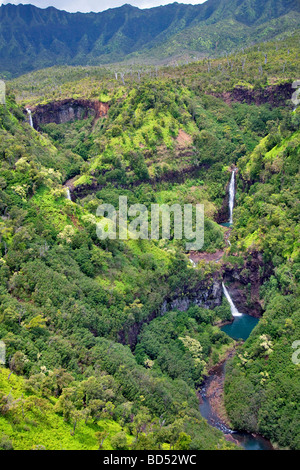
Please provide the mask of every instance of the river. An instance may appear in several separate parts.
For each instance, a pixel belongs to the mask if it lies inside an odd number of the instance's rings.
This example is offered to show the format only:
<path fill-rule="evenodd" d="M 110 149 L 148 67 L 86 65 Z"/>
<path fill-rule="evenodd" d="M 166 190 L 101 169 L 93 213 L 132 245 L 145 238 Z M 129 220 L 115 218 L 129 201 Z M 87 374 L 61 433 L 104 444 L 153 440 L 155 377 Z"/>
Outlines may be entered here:
<path fill-rule="evenodd" d="M 213 372 L 204 382 L 199 391 L 201 396 L 200 412 L 210 425 L 220 430 L 225 434 L 230 434 L 234 440 L 238 442 L 245 450 L 273 450 L 273 447 L 269 441 L 263 437 L 258 435 L 254 435 L 244 432 L 239 432 L 229 429 L 216 413 L 213 408 L 208 391 L 214 381 L 218 387 L 224 380 L 226 369 L 226 360 L 223 363 L 214 368 Z M 241 339 L 245 341 L 249 336 L 251 332 L 258 322 L 258 319 L 246 314 L 242 314 L 241 316 L 236 316 L 233 322 L 222 327 L 221 330 L 227 333 L 231 337 L 236 340 Z"/>

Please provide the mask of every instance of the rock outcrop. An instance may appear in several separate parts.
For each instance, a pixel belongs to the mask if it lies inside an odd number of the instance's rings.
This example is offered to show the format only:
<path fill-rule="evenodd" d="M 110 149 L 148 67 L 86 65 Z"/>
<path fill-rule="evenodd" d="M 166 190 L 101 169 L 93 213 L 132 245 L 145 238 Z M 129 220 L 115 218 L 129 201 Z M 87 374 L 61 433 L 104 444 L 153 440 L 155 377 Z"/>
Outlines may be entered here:
<path fill-rule="evenodd" d="M 272 273 L 273 269 L 270 264 L 266 265 L 263 260 L 262 253 L 254 252 L 249 254 L 243 265 L 239 267 L 226 263 L 223 266 L 224 278 L 224 282 L 228 282 L 230 287 L 230 295 L 235 305 L 240 312 L 249 314 L 255 317 L 260 317 L 263 313 L 263 306 L 260 297 L 260 288 Z"/>
<path fill-rule="evenodd" d="M 27 107 L 31 110 L 34 128 L 39 131 L 41 125 L 45 124 L 54 123 L 59 124 L 77 120 L 85 119 L 92 117 L 96 120 L 107 115 L 109 107 L 108 103 L 104 103 L 97 101 L 78 99 L 65 99 L 60 101 L 56 101 L 43 105 L 39 105 L 35 107 Z"/>
<path fill-rule="evenodd" d="M 134 322 L 126 324 L 119 333 L 119 340 L 122 344 L 126 344 L 133 348 L 136 346 L 138 336 L 144 324 L 150 323 L 153 319 L 170 311 L 176 309 L 180 311 L 185 311 L 194 304 L 205 308 L 212 309 L 217 306 L 221 305 L 223 293 L 222 288 L 222 280 L 220 274 L 216 272 L 213 277 L 207 280 L 199 281 L 198 284 L 191 289 L 188 288 L 183 292 L 171 294 L 167 296 L 158 310 L 151 313 L 147 318 L 140 322 Z"/>

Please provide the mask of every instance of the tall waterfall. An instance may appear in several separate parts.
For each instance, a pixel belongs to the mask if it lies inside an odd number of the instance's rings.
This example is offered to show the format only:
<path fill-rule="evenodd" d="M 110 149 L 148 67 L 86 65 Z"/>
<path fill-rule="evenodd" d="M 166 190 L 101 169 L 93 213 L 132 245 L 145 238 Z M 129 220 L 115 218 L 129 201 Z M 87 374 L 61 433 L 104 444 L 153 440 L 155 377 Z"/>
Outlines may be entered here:
<path fill-rule="evenodd" d="M 229 293 L 224 284 L 225 283 L 222 283 L 223 291 L 226 297 L 226 298 L 230 305 L 232 316 L 235 317 L 242 316 L 242 313 L 239 313 L 232 300 Z"/>
<path fill-rule="evenodd" d="M 230 215 L 229 222 L 231 225 L 233 222 L 233 211 L 235 195 L 235 174 L 236 170 L 233 170 L 232 172 L 231 179 L 229 187 L 229 211 Z"/>
<path fill-rule="evenodd" d="M 66 187 L 66 196 L 68 200 L 71 200 L 71 195 L 70 188 L 68 187 Z"/>
<path fill-rule="evenodd" d="M 26 107 L 27 114 L 28 112 L 30 126 L 33 128 L 34 128 L 32 116 L 31 110 L 27 108 Z"/>

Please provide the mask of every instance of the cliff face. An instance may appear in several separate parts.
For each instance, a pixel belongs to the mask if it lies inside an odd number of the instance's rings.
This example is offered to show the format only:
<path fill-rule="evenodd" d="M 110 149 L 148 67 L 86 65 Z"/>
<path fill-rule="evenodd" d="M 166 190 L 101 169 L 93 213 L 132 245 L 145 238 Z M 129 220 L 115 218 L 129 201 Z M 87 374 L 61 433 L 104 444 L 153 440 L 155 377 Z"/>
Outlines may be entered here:
<path fill-rule="evenodd" d="M 193 304 L 205 308 L 212 309 L 217 306 L 221 305 L 222 301 L 222 294 L 223 296 L 221 280 L 218 278 L 214 278 L 212 281 L 200 282 L 196 289 L 182 294 L 182 296 L 173 298 L 166 298 L 161 308 L 160 314 L 162 315 L 168 311 L 175 309 L 182 311 L 186 311 Z"/>
<path fill-rule="evenodd" d="M 150 178 L 146 180 L 138 179 L 132 182 L 128 183 L 121 183 L 117 180 L 110 181 L 111 185 L 117 188 L 127 189 L 138 186 L 146 181 L 150 184 L 154 185 L 158 183 L 167 181 L 168 182 L 184 183 L 187 177 L 193 178 L 197 178 L 202 170 L 197 166 L 190 166 L 184 169 L 176 170 L 170 170 L 162 175 L 160 176 Z M 106 183 L 105 183 L 99 185 L 95 177 L 88 185 L 82 185 L 74 186 L 74 197 L 82 198 L 96 191 L 99 191 L 104 188 Z M 105 176 L 106 172 L 105 169 L 100 175 Z"/>
<path fill-rule="evenodd" d="M 119 333 L 119 340 L 122 344 L 126 344 L 133 348 L 136 346 L 138 336 L 144 324 L 148 323 L 158 316 L 163 315 L 167 312 L 176 309 L 180 311 L 185 311 L 194 304 L 205 308 L 212 309 L 217 306 L 221 305 L 223 293 L 222 288 L 222 279 L 220 273 L 216 272 L 212 278 L 207 280 L 199 281 L 197 285 L 190 289 L 186 289 L 184 292 L 171 294 L 167 297 L 165 299 L 160 308 L 156 311 L 151 313 L 147 318 L 140 322 L 127 323 Z"/>
<path fill-rule="evenodd" d="M 260 296 L 260 288 L 272 273 L 273 267 L 264 263 L 262 253 L 254 252 L 245 260 L 243 266 L 239 267 L 234 266 L 229 263 L 223 264 L 224 280 L 225 282 L 229 282 L 229 292 L 234 303 L 240 312 L 249 314 L 255 317 L 260 317 L 263 313 L 263 305 Z"/>
<path fill-rule="evenodd" d="M 104 103 L 96 101 L 79 99 L 78 100 L 72 99 L 65 99 L 65 100 L 49 103 L 45 105 L 39 105 L 36 107 L 28 107 L 32 113 L 33 124 L 35 129 L 39 130 L 41 125 L 45 124 L 54 123 L 59 124 L 77 120 L 86 119 L 92 116 L 95 120 L 107 115 L 109 107 L 108 103 Z"/>

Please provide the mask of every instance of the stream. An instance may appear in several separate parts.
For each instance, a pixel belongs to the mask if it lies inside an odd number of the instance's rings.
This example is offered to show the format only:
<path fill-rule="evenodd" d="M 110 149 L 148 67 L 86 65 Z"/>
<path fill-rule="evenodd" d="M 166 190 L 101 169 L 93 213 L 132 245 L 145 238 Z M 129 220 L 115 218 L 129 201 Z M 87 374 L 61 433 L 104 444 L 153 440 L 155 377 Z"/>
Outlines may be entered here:
<path fill-rule="evenodd" d="M 214 368 L 213 372 L 204 382 L 199 391 L 202 399 L 199 409 L 203 418 L 205 418 L 210 425 L 220 430 L 225 434 L 230 434 L 234 440 L 238 442 L 245 450 L 273 450 L 273 447 L 269 441 L 263 437 L 258 435 L 254 435 L 246 432 L 239 432 L 229 429 L 220 419 L 216 414 L 211 405 L 207 392 L 211 383 L 216 380 L 223 381 L 226 371 L 226 360 L 223 363 Z M 220 329 L 234 339 L 237 340 L 241 339 L 245 341 L 249 336 L 251 332 L 258 322 L 258 319 L 246 314 L 240 314 L 239 316 L 235 316 L 233 322 L 222 327 Z"/>
<path fill-rule="evenodd" d="M 228 359 L 213 369 L 213 371 L 205 380 L 199 391 L 201 398 L 201 402 L 199 407 L 202 417 L 205 418 L 210 425 L 222 431 L 225 435 L 229 435 L 246 450 L 273 450 L 273 446 L 268 440 L 261 436 L 245 432 L 239 432 L 229 429 L 216 413 L 211 403 L 209 390 L 212 383 L 215 385 L 213 395 L 216 395 L 222 388 L 226 371 L 226 365 L 227 361 L 234 354 L 230 354 Z M 245 341 L 249 336 L 251 332 L 258 322 L 258 319 L 247 314 L 239 312 L 234 303 L 226 286 L 222 283 L 223 292 L 230 306 L 233 320 L 230 324 L 225 325 L 220 329 L 235 340 L 241 340 Z M 229 185 L 229 221 L 221 224 L 226 227 L 231 227 L 233 223 L 233 212 L 235 197 L 235 177 L 236 169 L 233 169 Z M 229 239 L 227 244 L 231 245 Z"/>

